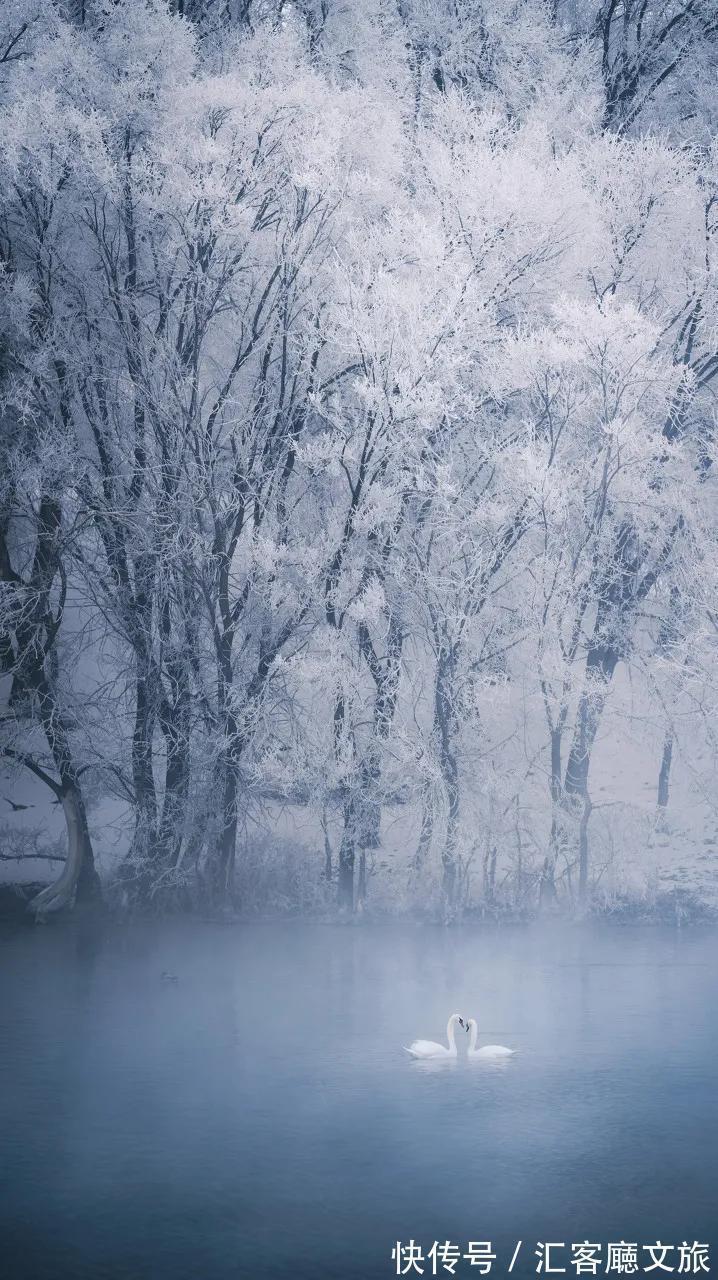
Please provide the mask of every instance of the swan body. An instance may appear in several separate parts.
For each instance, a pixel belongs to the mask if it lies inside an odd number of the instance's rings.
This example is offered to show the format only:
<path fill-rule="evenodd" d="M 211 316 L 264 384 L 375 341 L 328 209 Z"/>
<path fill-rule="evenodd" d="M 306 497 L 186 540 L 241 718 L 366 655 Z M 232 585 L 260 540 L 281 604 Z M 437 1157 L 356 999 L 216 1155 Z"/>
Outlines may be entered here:
<path fill-rule="evenodd" d="M 467 1052 L 470 1059 L 495 1059 L 508 1058 L 514 1055 L 515 1051 L 502 1045 L 487 1045 L 477 1048 L 478 1028 L 477 1021 L 473 1018 L 468 1021 L 468 1029 L 470 1033 L 469 1047 Z"/>
<path fill-rule="evenodd" d="M 455 1027 L 457 1023 L 464 1025 L 463 1021 L 458 1014 L 451 1014 L 447 1024 L 447 1035 L 448 1047 L 433 1041 L 418 1039 L 412 1042 L 410 1046 L 404 1046 L 406 1052 L 416 1059 L 426 1059 L 457 1058 L 457 1049 L 455 1039 Z"/>

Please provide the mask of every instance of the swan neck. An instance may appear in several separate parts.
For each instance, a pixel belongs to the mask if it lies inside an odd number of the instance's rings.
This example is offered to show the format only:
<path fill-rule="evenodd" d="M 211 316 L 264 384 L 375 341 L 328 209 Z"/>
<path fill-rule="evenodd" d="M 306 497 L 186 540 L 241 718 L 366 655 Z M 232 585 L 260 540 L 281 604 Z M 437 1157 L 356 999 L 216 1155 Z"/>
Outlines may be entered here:
<path fill-rule="evenodd" d="M 476 1048 L 478 1033 L 478 1026 L 476 1020 L 472 1019 L 470 1021 L 470 1035 L 469 1052 L 474 1052 Z"/>
<path fill-rule="evenodd" d="M 456 1015 L 451 1015 L 447 1024 L 447 1038 L 450 1052 L 456 1052 L 455 1033 L 455 1023 Z"/>

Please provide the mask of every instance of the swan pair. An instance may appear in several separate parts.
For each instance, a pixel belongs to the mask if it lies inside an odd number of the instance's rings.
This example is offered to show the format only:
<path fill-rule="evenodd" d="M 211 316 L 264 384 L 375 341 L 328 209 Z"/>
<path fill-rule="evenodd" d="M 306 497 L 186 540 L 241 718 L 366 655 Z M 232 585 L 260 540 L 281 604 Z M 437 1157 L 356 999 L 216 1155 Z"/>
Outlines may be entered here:
<path fill-rule="evenodd" d="M 470 1036 L 468 1051 L 468 1057 L 472 1059 L 506 1058 L 512 1056 L 515 1051 L 500 1045 L 487 1045 L 477 1049 L 478 1027 L 475 1019 L 466 1020 L 457 1014 L 451 1014 L 447 1024 L 447 1035 L 448 1047 L 433 1041 L 418 1039 L 405 1049 L 414 1059 L 456 1058 L 458 1054 L 455 1038 L 455 1028 L 457 1024 Z"/>

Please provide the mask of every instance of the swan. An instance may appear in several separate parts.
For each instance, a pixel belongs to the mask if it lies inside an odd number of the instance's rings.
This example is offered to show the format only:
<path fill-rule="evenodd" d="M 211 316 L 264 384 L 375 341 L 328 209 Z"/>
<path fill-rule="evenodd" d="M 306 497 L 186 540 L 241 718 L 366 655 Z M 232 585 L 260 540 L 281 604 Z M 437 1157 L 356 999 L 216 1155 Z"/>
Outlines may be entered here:
<path fill-rule="evenodd" d="M 433 1041 L 418 1039 L 412 1042 L 410 1046 L 403 1046 L 406 1052 L 416 1059 L 447 1058 L 454 1058 L 458 1057 L 455 1039 L 455 1026 L 457 1022 L 463 1029 L 468 1030 L 466 1022 L 459 1015 L 454 1013 L 449 1018 L 446 1031 L 448 1043 L 448 1047 Z"/>
<path fill-rule="evenodd" d="M 476 1047 L 478 1035 L 478 1025 L 475 1019 L 471 1017 L 465 1027 L 470 1034 L 470 1040 L 467 1055 L 473 1059 L 495 1059 L 506 1058 L 514 1055 L 515 1051 L 502 1045 L 489 1044 L 480 1048 Z"/>

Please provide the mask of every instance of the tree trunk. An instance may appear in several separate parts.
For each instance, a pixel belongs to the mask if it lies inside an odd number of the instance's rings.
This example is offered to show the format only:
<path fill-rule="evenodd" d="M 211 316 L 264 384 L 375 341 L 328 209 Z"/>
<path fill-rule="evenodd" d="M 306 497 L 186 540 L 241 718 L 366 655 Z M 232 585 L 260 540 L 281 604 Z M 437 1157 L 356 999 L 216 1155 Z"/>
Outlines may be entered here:
<path fill-rule="evenodd" d="M 458 882 L 458 843 L 459 821 L 459 798 L 458 771 L 453 753 L 449 753 L 442 763 L 448 806 L 447 822 L 444 848 L 442 854 L 442 891 L 446 907 L 452 910 L 456 905 Z"/>
<path fill-rule="evenodd" d="M 435 691 L 435 723 L 438 735 L 438 757 L 447 806 L 447 817 L 445 839 L 442 854 L 442 893 L 446 909 L 451 911 L 455 908 L 458 885 L 458 847 L 460 808 L 459 772 L 454 746 L 458 725 L 453 704 L 453 681 L 456 665 L 456 653 L 452 648 L 440 654 L 437 664 Z"/>
<path fill-rule="evenodd" d="M 484 858 L 483 872 L 484 876 L 484 896 L 485 900 L 489 905 L 493 904 L 495 897 L 495 887 L 497 852 L 496 845 L 492 843 L 487 848 Z"/>
<path fill-rule="evenodd" d="M 234 875 L 238 821 L 239 775 L 239 760 L 235 752 L 230 751 L 223 762 L 222 775 L 221 827 L 217 855 L 214 861 L 211 874 L 212 896 L 215 905 L 221 905 L 231 900 L 234 886 Z"/>
<path fill-rule="evenodd" d="M 171 671 L 172 683 L 177 692 L 174 705 L 165 704 L 161 709 L 160 722 L 166 745 L 166 763 L 164 795 L 158 833 L 158 858 L 164 866 L 177 867 L 181 860 L 191 770 L 190 749 L 190 714 L 191 700 L 188 676 L 183 664 L 177 664 L 177 668 Z"/>
<path fill-rule="evenodd" d="M 354 816 L 355 803 L 352 796 L 345 806 L 345 816 L 344 829 L 339 851 L 338 868 L 338 904 L 341 910 L 349 913 L 353 912 L 354 902 L 355 835 Z"/>
<path fill-rule="evenodd" d="M 661 763 L 658 780 L 657 799 L 657 806 L 660 818 L 663 819 L 668 806 L 670 777 L 672 762 L 674 740 L 672 730 L 668 729 L 665 736 Z"/>
<path fill-rule="evenodd" d="M 29 904 L 28 909 L 39 915 L 53 913 L 78 902 L 92 902 L 101 900 L 101 888 L 95 865 L 83 796 L 72 754 L 68 731 L 50 685 L 44 676 L 39 676 L 37 687 L 41 721 L 59 778 L 59 784 L 54 788 L 62 804 L 68 840 L 68 853 L 64 868 L 58 880 L 41 891 Z"/>
<path fill-rule="evenodd" d="M 523 906 L 523 844 L 521 832 L 521 823 L 519 798 L 517 794 L 516 801 L 516 820 L 515 824 L 517 856 L 516 859 L 516 899 L 519 906 Z"/>
<path fill-rule="evenodd" d="M 412 862 L 411 870 L 413 875 L 420 873 L 426 862 L 433 838 L 434 822 L 434 816 L 431 801 L 430 787 L 426 786 L 421 797 L 422 811 L 421 825 L 416 850 Z"/>
<path fill-rule="evenodd" d="M 243 748 L 239 724 L 232 699 L 233 693 L 232 649 L 234 632 L 226 628 L 220 639 L 218 651 L 219 665 L 218 698 L 223 747 L 217 766 L 220 813 L 219 835 L 216 846 L 209 850 L 209 880 L 211 900 L 215 906 L 226 904 L 230 900 L 234 885 L 234 870 L 238 824 L 239 764 Z"/>
<path fill-rule="evenodd" d="M 322 811 L 322 817 L 321 822 L 324 841 L 324 878 L 328 885 L 331 882 L 333 876 L 332 855 L 332 849 L 330 840 L 326 805 Z"/>
<path fill-rule="evenodd" d="M 165 788 L 158 834 L 158 859 L 164 866 L 177 867 L 181 859 L 182 846 L 190 777 L 190 761 L 189 744 L 184 734 L 173 733 L 168 736 L 167 753 L 167 764 L 165 776 Z"/>
<path fill-rule="evenodd" d="M 556 903 L 555 868 L 564 835 L 562 804 L 562 728 L 553 728 L 550 733 L 551 753 L 550 793 L 551 797 L 551 826 L 549 850 L 544 860 L 539 886 L 539 905 L 542 907 Z"/>
<path fill-rule="evenodd" d="M 354 851 L 359 853 L 359 879 L 357 887 L 357 906 L 365 901 L 367 888 L 367 866 L 366 851 L 380 848 L 383 801 L 381 793 L 383 749 L 390 735 L 397 706 L 403 638 L 396 614 L 392 611 L 389 616 L 387 632 L 387 654 L 382 660 L 378 657 L 366 625 L 362 623 L 359 628 L 359 646 L 375 684 L 375 693 L 372 722 L 372 735 L 358 770 L 357 791 L 351 805 Z"/>
<path fill-rule="evenodd" d="M 10 707 L 19 699 L 29 698 L 37 707 L 38 718 L 48 744 L 59 781 L 52 780 L 43 770 L 35 769 L 62 803 L 68 842 L 67 858 L 59 879 L 35 896 L 28 909 L 41 915 L 56 912 L 78 901 L 101 900 L 101 886 L 95 867 L 83 796 L 73 755 L 69 729 L 58 700 L 51 674 L 55 634 L 61 614 L 54 621 L 55 627 L 49 639 L 49 597 L 54 578 L 59 569 L 58 539 L 62 523 L 62 512 L 57 498 L 43 493 L 38 511 L 36 547 L 29 582 L 25 584 L 34 603 L 15 630 L 14 643 L 9 635 L 4 637 L 1 652 L 3 672 L 13 672 L 9 700 Z M 7 541 L 8 515 L 0 524 L 0 579 L 16 588 L 19 579 L 12 567 Z"/>
<path fill-rule="evenodd" d="M 135 716 L 132 741 L 132 770 L 135 795 L 135 828 L 130 856 L 132 860 L 139 858 L 141 862 L 148 861 L 152 854 L 157 834 L 157 801 L 153 767 L 153 740 L 155 720 L 154 699 L 151 688 L 152 681 L 146 656 L 138 654 L 135 699 Z"/>
<path fill-rule="evenodd" d="M 62 805 L 67 829 L 68 851 L 63 870 L 58 880 L 45 888 L 31 900 L 27 908 L 37 915 L 45 915 L 59 911 L 75 903 L 96 902 L 101 899 L 100 883 L 96 872 L 83 799 L 79 786 L 68 782 L 62 792 Z"/>
<path fill-rule="evenodd" d="M 588 826 L 591 810 L 588 783 L 591 755 L 607 698 L 609 686 L 619 659 L 618 651 L 608 644 L 594 644 L 588 651 L 584 684 L 579 702 L 576 725 L 567 764 L 563 792 L 566 802 L 565 809 L 574 820 L 578 817 L 579 896 L 583 901 L 587 893 L 589 871 Z"/>
<path fill-rule="evenodd" d="M 588 842 L 588 827 L 592 806 L 590 797 L 587 791 L 583 798 L 583 807 L 579 824 L 579 875 L 578 894 L 580 903 L 584 904 L 586 900 L 588 887 L 589 847 Z"/>
<path fill-rule="evenodd" d="M 359 861 L 359 868 L 357 886 L 357 908 L 359 909 L 363 907 L 366 900 L 367 890 L 367 855 L 366 851 L 363 847 L 360 852 Z"/>

